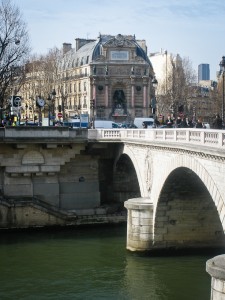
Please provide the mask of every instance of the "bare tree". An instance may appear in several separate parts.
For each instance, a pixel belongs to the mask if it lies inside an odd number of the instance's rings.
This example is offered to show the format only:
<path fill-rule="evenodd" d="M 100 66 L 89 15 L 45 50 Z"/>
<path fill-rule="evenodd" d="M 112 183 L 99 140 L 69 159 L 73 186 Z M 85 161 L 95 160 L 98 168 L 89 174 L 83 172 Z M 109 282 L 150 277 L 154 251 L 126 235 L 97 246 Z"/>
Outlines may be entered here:
<path fill-rule="evenodd" d="M 62 52 L 57 48 L 53 48 L 45 55 L 32 55 L 27 63 L 26 62 L 25 69 L 26 77 L 22 85 L 21 91 L 23 98 L 23 102 L 29 103 L 29 107 L 33 105 L 33 111 L 38 110 L 38 107 L 36 107 L 36 102 L 37 98 L 42 98 L 45 102 L 45 106 L 42 107 L 42 112 L 43 110 L 45 116 L 55 115 L 55 108 L 58 103 L 59 91 L 61 89 L 57 89 L 58 94 L 56 98 L 55 88 L 60 86 L 59 85 L 61 79 L 59 73 L 59 63 Z"/>
<path fill-rule="evenodd" d="M 11 0 L 1 0 L 0 5 L 0 107 L 3 107 L 6 103 L 7 97 L 14 91 L 10 90 L 14 84 L 15 86 L 15 81 L 17 82 L 16 87 L 20 86 L 20 83 L 24 76 L 24 70 L 23 66 L 29 54 L 30 50 L 29 42 L 29 38 L 25 23 L 22 18 L 19 8 L 12 4 Z"/>
<path fill-rule="evenodd" d="M 192 67 L 190 60 L 187 58 L 182 58 L 178 55 L 175 57 L 170 56 L 169 68 L 167 68 L 166 75 L 161 85 L 160 89 L 161 93 L 157 95 L 157 100 L 158 112 L 164 115 L 168 113 L 176 114 L 180 110 L 187 109 L 187 100 L 190 94 L 191 90 L 190 88 L 196 80 L 196 75 Z"/>

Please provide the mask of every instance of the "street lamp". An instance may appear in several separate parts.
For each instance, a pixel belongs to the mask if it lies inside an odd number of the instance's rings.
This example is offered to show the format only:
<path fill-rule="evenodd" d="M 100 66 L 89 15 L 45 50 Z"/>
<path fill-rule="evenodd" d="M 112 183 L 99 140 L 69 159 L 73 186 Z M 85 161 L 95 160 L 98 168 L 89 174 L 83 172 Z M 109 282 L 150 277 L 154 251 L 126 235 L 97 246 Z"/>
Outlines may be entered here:
<path fill-rule="evenodd" d="M 222 120 L 224 123 L 224 84 L 225 68 L 225 56 L 223 56 L 221 61 L 219 65 L 220 65 L 220 74 L 222 74 L 223 86 L 222 90 L 223 88 L 222 94 L 223 92 L 222 97 L 222 112 L 221 117 L 222 115 Z"/>
<path fill-rule="evenodd" d="M 95 119 L 94 115 L 95 109 L 95 99 L 91 99 L 90 102 L 90 107 L 92 110 L 92 128 L 95 129 Z"/>
<path fill-rule="evenodd" d="M 155 76 L 154 76 L 152 80 L 152 84 L 154 88 L 157 88 L 158 82 Z"/>
<path fill-rule="evenodd" d="M 151 105 L 152 113 L 155 120 L 156 106 L 156 100 L 155 91 L 158 85 L 158 82 L 156 78 L 155 79 L 155 75 L 152 80 L 152 84 L 154 88 L 154 95 L 152 99 L 151 100 Z"/>
<path fill-rule="evenodd" d="M 55 111 L 55 105 L 54 105 L 56 93 L 55 89 L 53 89 L 51 93 L 49 95 L 47 99 L 47 100 L 53 102 L 50 104 L 48 104 L 49 111 L 48 112 L 48 126 L 50 126 L 51 112 L 50 106 L 52 106 L 52 117 L 54 117 Z"/>

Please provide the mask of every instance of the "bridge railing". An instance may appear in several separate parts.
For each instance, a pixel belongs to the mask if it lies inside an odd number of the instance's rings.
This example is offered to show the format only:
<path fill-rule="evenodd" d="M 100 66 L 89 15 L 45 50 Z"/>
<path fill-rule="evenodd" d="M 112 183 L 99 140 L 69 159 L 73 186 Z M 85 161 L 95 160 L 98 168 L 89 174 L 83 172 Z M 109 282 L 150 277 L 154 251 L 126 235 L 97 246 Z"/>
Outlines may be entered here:
<path fill-rule="evenodd" d="M 46 140 L 49 142 L 62 141 L 69 141 L 67 142 L 82 140 L 105 142 L 122 142 L 126 140 L 132 141 L 159 142 L 175 143 L 184 144 L 188 144 L 211 147 L 219 149 L 225 149 L 225 130 L 197 129 L 196 128 L 190 129 L 160 129 L 158 128 L 152 129 L 82 129 L 76 130 L 65 127 L 32 127 L 26 126 L 24 127 L 12 127 L 0 128 L 0 142 L 12 141 L 16 142 L 20 140 L 31 140 L 36 142 Z"/>
<path fill-rule="evenodd" d="M 99 141 L 112 141 L 139 140 L 155 142 L 165 142 L 178 143 L 193 144 L 201 146 L 205 146 L 219 148 L 225 148 L 225 130 L 220 130 L 198 129 L 195 128 L 191 129 L 159 129 L 154 129 L 92 129 L 88 131 L 88 140 L 93 139 Z"/>
<path fill-rule="evenodd" d="M 72 129 L 68 127 L 57 127 L 53 126 L 49 127 L 45 126 L 26 126 L 20 127 L 7 126 L 4 128 L 0 128 L 0 142 L 14 141 L 21 140 L 28 140 L 32 139 L 34 141 L 42 140 L 53 141 L 68 140 L 82 139 L 87 140 L 88 134 L 88 133 L 87 129 Z"/>

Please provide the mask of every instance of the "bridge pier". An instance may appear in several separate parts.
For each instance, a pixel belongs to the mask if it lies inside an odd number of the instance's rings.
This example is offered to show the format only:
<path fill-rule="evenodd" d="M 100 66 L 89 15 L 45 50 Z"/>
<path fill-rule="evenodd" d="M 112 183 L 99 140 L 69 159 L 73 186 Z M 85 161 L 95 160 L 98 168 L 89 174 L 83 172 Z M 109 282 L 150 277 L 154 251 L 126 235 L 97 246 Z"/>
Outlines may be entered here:
<path fill-rule="evenodd" d="M 153 204 L 150 198 L 135 198 L 125 201 L 124 205 L 128 211 L 127 218 L 127 243 L 126 248 L 131 251 L 146 251 L 151 250 L 153 242 Z"/>
<path fill-rule="evenodd" d="M 207 261 L 206 266 L 206 270 L 211 276 L 211 300 L 221 300 L 225 299 L 225 255 L 219 255 Z"/>

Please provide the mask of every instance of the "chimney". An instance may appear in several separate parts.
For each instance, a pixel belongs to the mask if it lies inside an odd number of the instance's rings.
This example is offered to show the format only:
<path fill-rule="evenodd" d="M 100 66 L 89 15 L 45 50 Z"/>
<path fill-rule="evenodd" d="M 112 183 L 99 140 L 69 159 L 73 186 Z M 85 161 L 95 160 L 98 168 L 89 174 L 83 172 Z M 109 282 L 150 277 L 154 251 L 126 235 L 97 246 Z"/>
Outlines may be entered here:
<path fill-rule="evenodd" d="M 72 49 L 72 44 L 70 43 L 63 43 L 63 56 L 65 54 Z"/>
<path fill-rule="evenodd" d="M 93 39 L 85 39 L 77 38 L 75 39 L 76 43 L 76 51 L 77 51 L 83 46 L 88 43 L 96 41 Z"/>

